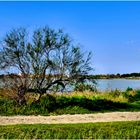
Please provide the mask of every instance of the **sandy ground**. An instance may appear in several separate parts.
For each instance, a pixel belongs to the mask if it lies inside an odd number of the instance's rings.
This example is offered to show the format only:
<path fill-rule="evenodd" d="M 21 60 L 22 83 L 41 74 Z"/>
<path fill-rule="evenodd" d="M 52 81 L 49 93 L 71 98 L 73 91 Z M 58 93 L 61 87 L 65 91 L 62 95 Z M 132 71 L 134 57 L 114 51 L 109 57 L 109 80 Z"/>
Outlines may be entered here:
<path fill-rule="evenodd" d="M 0 125 L 4 125 L 19 124 L 55 124 L 72 123 L 86 123 L 105 122 L 122 121 L 140 121 L 140 112 L 113 112 L 111 113 L 106 113 L 88 114 L 82 114 L 68 115 L 50 116 L 0 116 Z"/>

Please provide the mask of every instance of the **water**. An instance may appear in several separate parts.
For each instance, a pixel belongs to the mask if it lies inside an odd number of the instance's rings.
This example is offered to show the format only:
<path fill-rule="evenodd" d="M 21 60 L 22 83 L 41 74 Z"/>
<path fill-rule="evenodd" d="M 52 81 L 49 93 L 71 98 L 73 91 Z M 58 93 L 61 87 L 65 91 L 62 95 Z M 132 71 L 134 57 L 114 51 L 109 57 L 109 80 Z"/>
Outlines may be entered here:
<path fill-rule="evenodd" d="M 128 87 L 135 89 L 140 89 L 140 80 L 123 79 L 98 79 L 97 82 L 97 88 L 99 91 L 112 90 L 118 89 L 122 91 L 126 90 Z"/>
<path fill-rule="evenodd" d="M 140 80 L 124 79 L 98 79 L 97 81 L 96 79 L 97 85 L 97 90 L 101 91 L 112 90 L 118 89 L 122 91 L 126 90 L 128 87 L 135 89 L 140 89 Z M 1 79 L 0 80 L 0 88 L 4 87 L 3 86 L 3 83 Z"/>

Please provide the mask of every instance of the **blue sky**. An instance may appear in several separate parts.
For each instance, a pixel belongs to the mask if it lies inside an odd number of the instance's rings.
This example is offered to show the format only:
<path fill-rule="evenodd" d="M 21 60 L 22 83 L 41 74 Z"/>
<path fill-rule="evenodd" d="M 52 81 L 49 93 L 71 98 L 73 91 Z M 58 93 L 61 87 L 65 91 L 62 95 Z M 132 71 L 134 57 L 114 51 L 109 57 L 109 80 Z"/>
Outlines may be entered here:
<path fill-rule="evenodd" d="M 93 51 L 93 57 L 92 64 L 95 69 L 94 73 L 97 74 L 119 73 L 123 73 L 140 72 L 140 2 L 103 2 L 98 2 L 0 2 L 0 38 L 2 39 L 7 31 L 13 28 L 21 27 L 21 26 L 25 27 L 30 31 L 38 27 L 47 25 L 51 27 L 56 29 L 63 28 L 65 32 L 69 34 L 77 44 L 78 43 L 82 44 L 82 49 L 84 52 Z"/>

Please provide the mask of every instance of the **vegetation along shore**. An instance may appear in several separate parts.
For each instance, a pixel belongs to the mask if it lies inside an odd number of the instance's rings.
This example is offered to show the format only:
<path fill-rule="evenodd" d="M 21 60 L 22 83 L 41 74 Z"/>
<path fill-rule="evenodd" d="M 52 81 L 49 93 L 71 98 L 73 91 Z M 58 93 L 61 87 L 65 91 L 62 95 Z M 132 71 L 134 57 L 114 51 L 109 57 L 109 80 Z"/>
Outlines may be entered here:
<path fill-rule="evenodd" d="M 17 104 L 16 97 L 15 93 L 7 94 L 9 93 L 4 90 L 0 89 L 0 102 L 1 106 L 0 111 L 0 115 L 50 115 L 71 114 L 80 114 L 89 113 L 102 112 L 123 111 L 140 111 L 140 90 L 134 90 L 130 88 L 126 89 L 128 90 L 122 92 L 118 90 L 105 92 L 95 92 L 87 91 L 81 92 L 77 91 L 69 93 L 59 93 L 45 94 L 38 100 L 40 96 L 40 94 L 34 93 L 29 93 L 25 94 L 26 104 L 22 105 L 22 106 Z"/>

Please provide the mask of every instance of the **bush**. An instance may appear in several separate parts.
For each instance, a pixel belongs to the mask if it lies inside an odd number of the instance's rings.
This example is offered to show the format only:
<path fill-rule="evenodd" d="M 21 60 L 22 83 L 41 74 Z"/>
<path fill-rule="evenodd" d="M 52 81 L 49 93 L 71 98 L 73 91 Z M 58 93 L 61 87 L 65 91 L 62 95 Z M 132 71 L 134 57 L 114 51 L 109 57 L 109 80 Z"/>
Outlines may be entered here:
<path fill-rule="evenodd" d="M 15 114 L 14 110 L 16 106 L 16 102 L 12 100 L 8 99 L 0 98 L 0 115 L 6 115 L 4 114 L 8 115 L 12 115 L 14 111 Z"/>
<path fill-rule="evenodd" d="M 123 91 L 123 96 L 128 99 L 128 102 L 133 102 L 134 100 L 134 96 L 132 94 L 131 95 L 129 91 L 125 91 L 124 93 Z"/>
<path fill-rule="evenodd" d="M 112 97 L 119 97 L 122 93 L 120 90 L 116 89 L 110 92 L 110 93 Z"/>
<path fill-rule="evenodd" d="M 70 97 L 60 96 L 58 96 L 56 100 L 57 104 L 58 109 L 59 108 L 63 108 L 66 107 L 70 105 L 71 99 Z"/>
<path fill-rule="evenodd" d="M 81 91 L 82 92 L 87 90 L 90 91 L 96 91 L 96 89 L 93 85 L 85 84 L 77 84 L 74 89 L 74 91 Z"/>
<path fill-rule="evenodd" d="M 47 95 L 41 98 L 40 100 L 40 104 L 46 108 L 49 110 L 47 111 L 53 111 L 56 107 L 56 98 L 53 96 L 49 94 L 47 94 Z"/>
<path fill-rule="evenodd" d="M 131 101 L 140 101 L 140 90 L 137 90 L 135 95 L 133 96 L 133 100 Z"/>
<path fill-rule="evenodd" d="M 44 96 L 42 96 L 42 98 L 40 100 L 32 103 L 31 106 L 32 109 L 36 109 L 40 110 L 41 115 L 42 114 L 45 113 L 45 114 L 49 112 L 54 110 L 56 107 L 56 100 L 54 96 L 48 94 Z"/>
<path fill-rule="evenodd" d="M 124 97 L 126 97 L 127 98 L 129 102 L 133 102 L 138 101 L 140 100 L 140 90 L 133 91 L 135 90 L 131 89 L 128 89 L 124 92 L 123 93 Z"/>
<path fill-rule="evenodd" d="M 128 87 L 126 90 L 126 92 L 133 91 L 133 88 Z"/>

